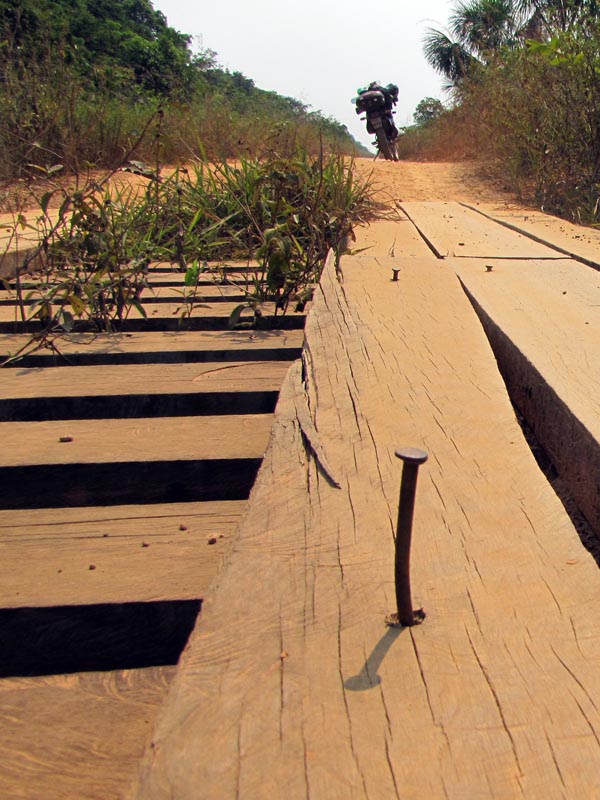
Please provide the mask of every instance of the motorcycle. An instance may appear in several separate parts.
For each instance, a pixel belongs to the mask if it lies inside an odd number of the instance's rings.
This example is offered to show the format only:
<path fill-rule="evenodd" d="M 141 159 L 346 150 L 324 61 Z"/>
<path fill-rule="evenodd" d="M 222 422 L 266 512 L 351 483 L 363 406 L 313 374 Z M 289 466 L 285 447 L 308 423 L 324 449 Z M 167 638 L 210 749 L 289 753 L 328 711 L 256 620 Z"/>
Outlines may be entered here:
<path fill-rule="evenodd" d="M 379 154 L 383 155 L 385 159 L 397 161 L 398 157 L 396 147 L 396 141 L 398 133 L 393 121 L 393 112 L 383 90 L 379 88 L 375 88 L 360 91 L 357 97 L 351 101 L 356 105 L 356 114 L 364 113 L 366 116 L 359 118 L 367 121 L 367 131 L 376 137 L 375 143 Z"/>

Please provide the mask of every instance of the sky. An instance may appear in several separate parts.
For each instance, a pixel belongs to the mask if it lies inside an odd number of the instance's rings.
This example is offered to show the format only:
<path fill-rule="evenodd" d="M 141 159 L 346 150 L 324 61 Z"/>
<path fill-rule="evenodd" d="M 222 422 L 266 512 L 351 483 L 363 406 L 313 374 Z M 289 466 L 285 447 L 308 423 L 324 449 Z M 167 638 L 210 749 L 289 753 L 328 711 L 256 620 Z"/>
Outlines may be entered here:
<path fill-rule="evenodd" d="M 292 3 L 287 0 L 211 0 L 207 3 L 188 0 L 153 0 L 153 6 L 165 15 L 170 26 L 193 37 L 193 50 L 216 50 L 218 63 L 232 72 L 237 70 L 252 79 L 258 87 L 292 97 L 346 125 L 356 139 L 368 146 L 372 141 L 350 101 L 358 88 L 375 80 L 383 84 L 396 83 L 400 90 L 395 120 L 398 127 L 413 123 L 413 112 L 420 100 L 428 96 L 446 101 L 442 78 L 424 61 L 422 41 L 427 28 L 445 29 L 454 3 L 450 0 L 379 0 L 374 6 L 367 0 L 302 0 Z"/>

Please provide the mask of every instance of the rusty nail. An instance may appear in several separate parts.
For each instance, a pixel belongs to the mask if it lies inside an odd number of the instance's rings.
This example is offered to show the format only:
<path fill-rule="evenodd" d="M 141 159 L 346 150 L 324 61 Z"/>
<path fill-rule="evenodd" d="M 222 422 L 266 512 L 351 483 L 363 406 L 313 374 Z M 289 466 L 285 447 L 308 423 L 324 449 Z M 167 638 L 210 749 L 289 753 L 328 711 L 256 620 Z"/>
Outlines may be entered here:
<path fill-rule="evenodd" d="M 392 281 L 397 282 L 398 280 L 398 275 L 400 271 L 400 268 L 392 268 L 393 275 L 392 280 Z"/>
<path fill-rule="evenodd" d="M 427 460 L 428 456 L 427 452 L 416 448 L 404 448 L 396 450 L 395 454 L 403 463 L 395 547 L 395 585 L 397 609 L 397 613 L 390 615 L 386 620 L 387 624 L 409 627 L 422 623 L 425 618 L 425 613 L 422 608 L 413 612 L 410 581 L 410 551 L 417 478 L 419 466 Z"/>

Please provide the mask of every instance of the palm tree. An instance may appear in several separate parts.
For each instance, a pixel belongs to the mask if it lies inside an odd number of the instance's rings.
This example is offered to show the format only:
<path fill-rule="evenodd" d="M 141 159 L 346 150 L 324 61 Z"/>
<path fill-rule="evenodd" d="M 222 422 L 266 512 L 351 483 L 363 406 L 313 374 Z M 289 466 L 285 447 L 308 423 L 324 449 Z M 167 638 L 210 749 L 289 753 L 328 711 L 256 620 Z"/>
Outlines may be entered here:
<path fill-rule="evenodd" d="M 433 29 L 429 29 L 424 39 L 424 50 L 425 58 L 433 68 L 447 78 L 449 88 L 458 84 L 469 74 L 477 60 L 465 47 L 460 41 L 454 41 L 446 33 Z"/>
<path fill-rule="evenodd" d="M 451 32 L 473 52 L 485 58 L 486 54 L 498 50 L 500 47 L 513 44 L 519 28 L 519 12 L 512 0 L 464 0 L 457 4 L 450 20 Z"/>
<path fill-rule="evenodd" d="M 448 79 L 450 88 L 456 87 L 479 66 L 487 63 L 500 48 L 514 47 L 530 39 L 544 40 L 568 31 L 578 30 L 585 33 L 587 22 L 596 22 L 600 14 L 600 0 L 458 0 L 449 22 L 449 34 L 432 28 L 428 30 L 424 39 L 424 55 L 433 68 Z"/>
<path fill-rule="evenodd" d="M 551 37 L 559 33 L 572 30 L 575 26 L 598 18 L 600 10 L 598 0 L 513 0 L 519 13 L 528 15 L 530 23 L 537 23 L 538 38 Z"/>
<path fill-rule="evenodd" d="M 476 66 L 487 63 L 495 51 L 504 46 L 513 46 L 518 39 L 522 26 L 523 14 L 517 4 L 518 0 L 459 0 L 449 20 L 449 34 L 433 29 L 429 29 L 424 39 L 424 55 L 432 67 L 446 77 L 452 86 L 456 86 L 473 71 Z"/>

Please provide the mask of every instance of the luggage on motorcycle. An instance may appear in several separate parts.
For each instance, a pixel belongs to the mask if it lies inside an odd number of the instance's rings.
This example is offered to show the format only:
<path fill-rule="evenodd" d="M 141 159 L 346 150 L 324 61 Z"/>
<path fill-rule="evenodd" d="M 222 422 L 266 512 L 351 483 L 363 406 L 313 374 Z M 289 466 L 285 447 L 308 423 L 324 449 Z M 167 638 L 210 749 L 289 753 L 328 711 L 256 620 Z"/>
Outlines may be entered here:
<path fill-rule="evenodd" d="M 356 104 L 357 112 L 370 112 L 384 109 L 386 104 L 385 97 L 382 91 L 378 90 L 368 90 L 359 94 L 356 100 Z"/>

